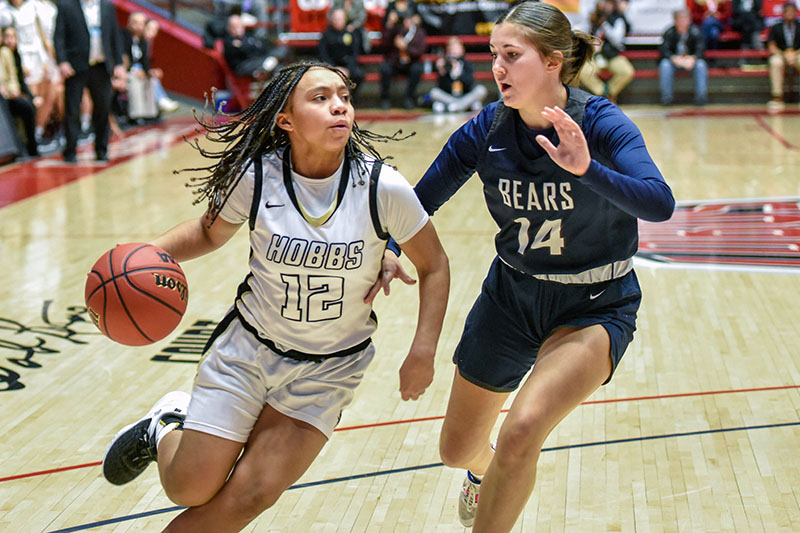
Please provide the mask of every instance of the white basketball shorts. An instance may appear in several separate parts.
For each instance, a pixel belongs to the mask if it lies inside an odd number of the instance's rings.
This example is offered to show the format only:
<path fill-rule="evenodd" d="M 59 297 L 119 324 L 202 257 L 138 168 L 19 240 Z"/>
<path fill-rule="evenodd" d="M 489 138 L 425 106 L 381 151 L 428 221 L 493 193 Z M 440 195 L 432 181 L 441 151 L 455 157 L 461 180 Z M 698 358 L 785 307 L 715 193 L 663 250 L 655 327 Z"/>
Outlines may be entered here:
<path fill-rule="evenodd" d="M 329 358 L 321 362 L 299 361 L 276 354 L 245 329 L 238 320 L 233 320 L 228 327 L 214 342 L 205 358 L 200 364 L 193 388 L 184 428 L 198 431 L 238 442 L 246 442 L 264 406 L 269 405 L 282 414 L 312 425 L 329 438 L 338 422 L 344 407 L 350 403 L 367 367 L 374 357 L 374 347 L 372 343 L 363 350 L 347 356 Z"/>

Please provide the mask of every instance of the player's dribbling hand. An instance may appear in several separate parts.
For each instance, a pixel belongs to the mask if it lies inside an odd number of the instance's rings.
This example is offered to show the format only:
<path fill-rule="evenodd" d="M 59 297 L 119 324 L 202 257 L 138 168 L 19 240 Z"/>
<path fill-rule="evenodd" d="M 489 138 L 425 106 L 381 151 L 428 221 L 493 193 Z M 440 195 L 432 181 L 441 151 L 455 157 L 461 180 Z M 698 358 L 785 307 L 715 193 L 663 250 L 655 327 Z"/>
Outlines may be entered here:
<path fill-rule="evenodd" d="M 413 285 L 417 281 L 405 272 L 399 259 L 395 253 L 389 250 L 385 250 L 384 256 L 381 269 L 377 279 L 364 298 L 364 303 L 371 304 L 381 288 L 387 296 L 390 294 L 390 283 L 394 278 L 398 278 L 408 285 Z"/>
<path fill-rule="evenodd" d="M 432 382 L 434 373 L 433 354 L 427 354 L 417 353 L 412 346 L 412 350 L 403 362 L 399 372 L 401 397 L 403 401 L 412 400 L 417 400 L 425 391 Z"/>
<path fill-rule="evenodd" d="M 553 123 L 554 127 L 559 139 L 559 144 L 557 148 L 545 135 L 537 135 L 536 140 L 545 150 L 554 162 L 567 171 L 577 176 L 581 176 L 586 173 L 591 162 L 591 157 L 585 137 L 579 125 L 564 111 L 558 107 L 545 107 L 541 113 L 544 118 Z"/>

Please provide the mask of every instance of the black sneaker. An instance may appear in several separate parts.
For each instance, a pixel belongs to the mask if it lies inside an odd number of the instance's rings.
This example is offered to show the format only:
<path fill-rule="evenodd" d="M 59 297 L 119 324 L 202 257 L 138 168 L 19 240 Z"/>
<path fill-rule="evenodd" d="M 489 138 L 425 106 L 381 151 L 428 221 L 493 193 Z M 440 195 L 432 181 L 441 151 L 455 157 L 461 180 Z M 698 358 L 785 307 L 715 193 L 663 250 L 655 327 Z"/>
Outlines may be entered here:
<path fill-rule="evenodd" d="M 115 485 L 123 485 L 138 477 L 147 467 L 150 463 L 157 460 L 156 435 L 160 425 L 164 424 L 163 417 L 168 416 L 176 418 L 182 421 L 185 417 L 190 397 L 185 392 L 175 391 L 167 394 L 158 401 L 145 416 L 136 422 L 125 427 L 116 434 L 107 451 L 103 461 L 103 475 L 111 483 Z"/>

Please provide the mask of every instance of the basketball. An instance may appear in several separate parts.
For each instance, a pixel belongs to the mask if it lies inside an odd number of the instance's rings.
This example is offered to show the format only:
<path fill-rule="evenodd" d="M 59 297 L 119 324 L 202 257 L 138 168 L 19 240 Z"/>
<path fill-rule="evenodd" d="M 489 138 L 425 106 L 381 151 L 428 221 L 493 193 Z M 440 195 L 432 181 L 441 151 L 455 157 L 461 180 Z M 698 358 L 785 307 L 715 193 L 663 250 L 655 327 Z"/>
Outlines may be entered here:
<path fill-rule="evenodd" d="M 103 254 L 95 263 L 88 274 L 85 289 L 85 301 L 90 318 L 102 333 L 110 339 L 123 345 L 138 346 L 151 344 L 164 338 L 176 328 L 185 312 L 188 301 L 188 288 L 184 272 L 172 256 L 160 248 L 146 243 L 129 243 L 119 245 Z"/>

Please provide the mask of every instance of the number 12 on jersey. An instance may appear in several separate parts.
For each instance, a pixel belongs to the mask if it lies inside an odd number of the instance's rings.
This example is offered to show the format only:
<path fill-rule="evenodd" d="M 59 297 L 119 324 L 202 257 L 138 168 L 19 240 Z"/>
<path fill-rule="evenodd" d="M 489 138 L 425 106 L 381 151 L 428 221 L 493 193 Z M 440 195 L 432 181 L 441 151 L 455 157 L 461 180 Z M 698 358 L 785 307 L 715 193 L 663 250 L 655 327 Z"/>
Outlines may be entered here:
<path fill-rule="evenodd" d="M 316 322 L 336 319 L 342 316 L 342 300 L 344 292 L 344 278 L 335 276 L 288 274 L 281 274 L 281 279 L 285 286 L 285 302 L 281 309 L 281 315 L 286 319 L 295 321 Z"/>
<path fill-rule="evenodd" d="M 539 228 L 531 244 L 529 245 L 530 240 L 529 236 L 530 222 L 527 218 L 521 217 L 513 221 L 520 224 L 520 228 L 518 236 L 519 245 L 518 252 L 522 256 L 527 250 L 531 250 L 548 247 L 551 255 L 561 255 L 564 245 L 564 240 L 561 234 L 561 219 L 549 220 L 545 220 Z"/>

